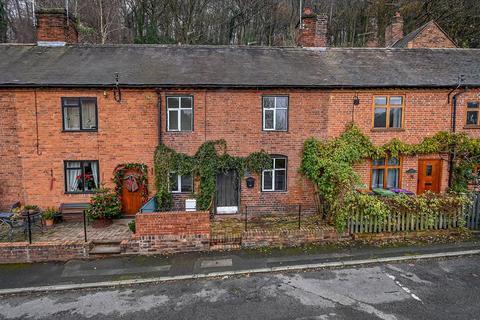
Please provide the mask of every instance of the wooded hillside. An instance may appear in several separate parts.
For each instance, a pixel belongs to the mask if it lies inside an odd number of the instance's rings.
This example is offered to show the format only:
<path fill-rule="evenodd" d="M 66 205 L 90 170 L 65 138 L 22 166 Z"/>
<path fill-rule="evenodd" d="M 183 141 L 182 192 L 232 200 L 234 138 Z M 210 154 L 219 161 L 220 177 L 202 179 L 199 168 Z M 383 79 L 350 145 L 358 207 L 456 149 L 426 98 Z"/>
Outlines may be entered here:
<path fill-rule="evenodd" d="M 33 10 L 39 8 L 65 7 L 68 1 L 68 10 L 78 18 L 81 41 L 85 43 L 164 43 L 286 46 L 294 45 L 295 28 L 298 23 L 300 0 L 68 0 L 35 0 L 35 8 L 32 0 L 0 0 L 0 42 L 17 42 L 22 43 L 35 42 Z M 404 28 L 405 35 L 433 19 L 462 47 L 480 47 L 480 0 L 303 0 L 303 6 L 310 6 L 317 12 L 326 12 L 329 16 L 329 40 L 331 46 L 364 46 L 369 36 L 376 33 L 382 45 L 386 26 L 396 11 L 400 11 L 405 21 Z"/>

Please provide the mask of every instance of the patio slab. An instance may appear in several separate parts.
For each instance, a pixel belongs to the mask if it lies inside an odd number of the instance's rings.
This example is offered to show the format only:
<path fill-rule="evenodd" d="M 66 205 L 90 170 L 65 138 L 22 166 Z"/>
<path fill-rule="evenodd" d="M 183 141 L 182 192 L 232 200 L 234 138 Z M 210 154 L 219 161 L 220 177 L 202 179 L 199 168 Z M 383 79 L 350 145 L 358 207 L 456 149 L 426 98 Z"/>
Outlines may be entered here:
<path fill-rule="evenodd" d="M 32 228 L 32 242 L 53 242 L 76 241 L 84 241 L 84 229 L 83 222 L 62 222 L 50 227 L 45 227 L 43 233 L 36 228 Z M 94 228 L 90 225 L 87 225 L 87 240 L 105 240 L 118 241 L 130 239 L 132 234 L 128 228 L 128 224 L 132 219 L 115 219 L 113 224 L 105 228 Z M 13 242 L 26 241 L 26 239 L 21 231 L 17 230 L 14 235 Z M 0 240 L 2 242 L 6 242 L 8 241 L 6 237 L 2 236 Z"/>

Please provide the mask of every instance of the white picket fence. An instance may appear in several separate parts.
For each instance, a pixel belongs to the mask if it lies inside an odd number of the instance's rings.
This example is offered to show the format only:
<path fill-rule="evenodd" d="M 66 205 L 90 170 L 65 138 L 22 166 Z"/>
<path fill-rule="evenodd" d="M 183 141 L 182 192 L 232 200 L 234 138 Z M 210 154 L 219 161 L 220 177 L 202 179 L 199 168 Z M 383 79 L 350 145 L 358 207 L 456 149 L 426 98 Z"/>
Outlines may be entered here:
<path fill-rule="evenodd" d="M 420 216 L 402 213 L 389 215 L 383 219 L 376 217 L 368 217 L 363 215 L 363 213 L 356 213 L 349 219 L 348 228 L 349 233 L 369 233 L 392 232 L 405 232 L 429 230 L 437 230 L 455 228 L 460 226 L 462 211 L 457 215 L 452 215 L 440 214 L 431 220 L 424 216 Z"/>

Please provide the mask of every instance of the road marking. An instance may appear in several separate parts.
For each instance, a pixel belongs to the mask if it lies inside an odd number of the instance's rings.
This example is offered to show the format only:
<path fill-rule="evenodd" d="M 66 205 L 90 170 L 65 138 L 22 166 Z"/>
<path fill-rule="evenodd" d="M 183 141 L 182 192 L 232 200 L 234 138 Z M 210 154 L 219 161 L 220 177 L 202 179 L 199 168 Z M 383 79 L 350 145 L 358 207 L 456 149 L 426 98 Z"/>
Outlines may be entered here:
<path fill-rule="evenodd" d="M 480 249 L 469 250 L 449 252 L 426 254 L 403 256 L 344 261 L 286 266 L 257 268 L 257 269 L 234 270 L 230 271 L 213 272 L 201 274 L 192 274 L 176 276 L 168 276 L 136 279 L 88 283 L 68 284 L 46 286 L 0 289 L 0 295 L 39 292 L 46 292 L 96 288 L 122 286 L 183 280 L 202 279 L 218 277 L 275 272 L 290 271 L 294 271 L 323 268 L 356 266 L 379 263 L 408 261 L 426 259 L 452 257 L 474 255 L 480 254 Z"/>
<path fill-rule="evenodd" d="M 231 258 L 229 259 L 223 259 L 209 260 L 205 260 L 201 261 L 200 267 L 203 268 L 208 268 L 225 267 L 229 267 L 233 265 L 233 262 Z"/>
<path fill-rule="evenodd" d="M 411 292 L 411 290 L 407 287 L 403 285 L 397 280 L 396 281 L 396 277 L 387 273 L 385 274 L 391 279 L 402 289 L 411 296 L 411 297 L 420 302 L 422 302 L 422 301 L 418 296 Z"/>

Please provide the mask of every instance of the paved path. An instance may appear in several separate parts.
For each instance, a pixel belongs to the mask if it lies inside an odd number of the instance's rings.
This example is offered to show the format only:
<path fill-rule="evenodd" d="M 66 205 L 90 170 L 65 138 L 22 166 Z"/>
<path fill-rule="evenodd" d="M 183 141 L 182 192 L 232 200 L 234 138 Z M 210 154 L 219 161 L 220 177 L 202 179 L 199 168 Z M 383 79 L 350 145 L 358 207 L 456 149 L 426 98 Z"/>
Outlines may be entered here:
<path fill-rule="evenodd" d="M 44 293 L 1 297 L 0 302 L 0 319 L 103 319 L 176 319 L 296 319 L 300 320 L 375 319 L 389 320 L 404 319 L 480 319 L 480 255 L 453 259 L 425 260 L 414 263 L 388 264 L 344 269 L 311 271 L 299 273 L 280 273 L 235 277 L 231 278 L 180 281 L 120 288 Z"/>

